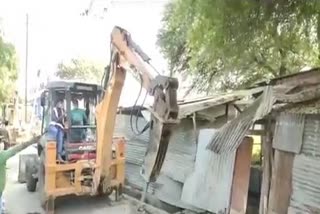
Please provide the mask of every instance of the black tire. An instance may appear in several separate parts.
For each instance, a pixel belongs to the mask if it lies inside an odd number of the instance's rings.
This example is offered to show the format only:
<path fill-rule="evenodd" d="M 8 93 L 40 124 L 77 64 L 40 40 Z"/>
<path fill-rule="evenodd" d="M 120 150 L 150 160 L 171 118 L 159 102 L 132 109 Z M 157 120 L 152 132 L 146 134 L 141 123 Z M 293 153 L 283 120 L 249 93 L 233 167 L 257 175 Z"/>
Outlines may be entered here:
<path fill-rule="evenodd" d="M 36 171 L 37 167 L 37 163 L 33 160 L 28 160 L 26 163 L 25 176 L 26 174 L 26 182 L 27 190 L 30 192 L 35 192 L 36 190 L 37 182 L 37 178 L 34 177 L 34 174 L 38 172 Z"/>
<path fill-rule="evenodd" d="M 37 146 L 37 151 L 39 158 L 41 154 L 43 150 L 43 149 L 40 143 L 38 143 Z"/>
<path fill-rule="evenodd" d="M 40 155 L 40 160 L 38 172 L 38 190 L 40 198 L 40 204 L 43 209 L 46 210 L 47 205 L 48 201 L 48 198 L 47 200 L 44 187 L 45 183 L 45 175 L 44 158 L 44 152 L 42 151 Z"/>

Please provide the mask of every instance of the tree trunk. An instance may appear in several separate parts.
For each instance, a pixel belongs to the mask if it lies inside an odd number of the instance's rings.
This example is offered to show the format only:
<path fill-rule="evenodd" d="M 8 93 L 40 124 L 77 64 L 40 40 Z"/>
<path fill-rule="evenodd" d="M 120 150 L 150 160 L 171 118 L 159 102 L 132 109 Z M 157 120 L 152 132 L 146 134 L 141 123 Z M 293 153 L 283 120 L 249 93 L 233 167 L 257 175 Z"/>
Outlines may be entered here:
<path fill-rule="evenodd" d="M 281 63 L 280 61 L 279 75 L 280 77 L 286 75 L 287 71 L 285 64 L 285 54 L 283 49 L 281 48 L 279 48 L 280 57 Z"/>
<path fill-rule="evenodd" d="M 320 14 L 318 11 L 317 20 L 317 35 L 318 49 L 318 58 L 320 61 Z"/>

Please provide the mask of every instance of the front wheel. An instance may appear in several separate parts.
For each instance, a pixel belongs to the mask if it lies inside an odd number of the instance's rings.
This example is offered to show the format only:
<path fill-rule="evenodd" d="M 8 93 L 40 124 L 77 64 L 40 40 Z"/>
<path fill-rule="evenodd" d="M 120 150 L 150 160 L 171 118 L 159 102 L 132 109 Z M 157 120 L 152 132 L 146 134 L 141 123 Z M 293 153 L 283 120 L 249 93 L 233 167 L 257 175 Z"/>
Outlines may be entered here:
<path fill-rule="evenodd" d="M 40 202 L 41 206 L 45 211 L 47 206 L 48 200 L 49 199 L 47 199 L 44 186 L 45 186 L 45 167 L 44 162 L 45 158 L 44 156 L 44 152 L 42 151 L 40 155 L 40 162 L 38 170 L 38 190 L 40 198 Z"/>

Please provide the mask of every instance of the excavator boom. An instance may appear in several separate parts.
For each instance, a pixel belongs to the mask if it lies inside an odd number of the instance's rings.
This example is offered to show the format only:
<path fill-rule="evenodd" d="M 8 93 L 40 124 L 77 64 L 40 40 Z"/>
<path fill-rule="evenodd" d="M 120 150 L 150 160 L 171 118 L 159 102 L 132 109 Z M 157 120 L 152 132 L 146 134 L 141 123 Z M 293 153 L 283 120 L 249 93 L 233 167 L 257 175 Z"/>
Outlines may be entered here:
<path fill-rule="evenodd" d="M 109 173 L 111 162 L 112 140 L 118 104 L 125 78 L 127 70 L 131 71 L 140 76 L 142 86 L 146 89 L 149 95 L 153 96 L 154 102 L 150 110 L 151 114 L 149 142 L 144 161 L 141 173 L 147 183 L 155 181 L 159 174 L 165 158 L 173 127 L 178 123 L 178 108 L 177 99 L 178 79 L 161 75 L 155 76 L 148 67 L 150 59 L 132 39 L 129 33 L 125 30 L 119 27 L 114 27 L 111 36 L 111 49 L 110 70 L 105 76 L 106 80 L 104 86 L 105 92 L 101 101 L 97 108 L 97 130 L 98 134 L 97 155 L 96 159 L 97 167 L 95 175 L 95 183 L 98 185 L 101 181 L 107 185 L 110 182 Z"/>

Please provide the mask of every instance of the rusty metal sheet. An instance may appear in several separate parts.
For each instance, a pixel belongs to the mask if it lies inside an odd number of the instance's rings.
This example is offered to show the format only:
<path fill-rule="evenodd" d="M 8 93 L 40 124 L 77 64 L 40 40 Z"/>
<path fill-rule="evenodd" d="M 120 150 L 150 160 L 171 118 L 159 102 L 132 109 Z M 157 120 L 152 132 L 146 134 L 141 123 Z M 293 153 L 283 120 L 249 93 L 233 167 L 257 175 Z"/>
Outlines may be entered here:
<path fill-rule="evenodd" d="M 317 212 L 311 212 L 312 210 L 315 211 L 320 210 L 320 158 L 316 157 L 308 156 L 304 154 L 300 154 L 295 156 L 292 175 L 292 192 L 289 209 L 288 208 L 288 213 L 319 213 Z"/>
<path fill-rule="evenodd" d="M 262 95 L 250 106 L 243 111 L 239 116 L 230 122 L 224 125 L 212 139 L 206 148 L 219 154 L 225 152 L 230 152 L 236 150 L 242 141 L 250 127 L 254 124 L 255 121 L 261 119 L 271 112 L 275 99 L 273 95 L 273 91 L 272 87 L 267 86 L 264 91 Z"/>
<path fill-rule="evenodd" d="M 298 154 L 300 153 L 302 144 L 303 137 L 305 116 L 300 114 L 296 114 L 286 113 L 282 112 L 277 118 L 273 142 L 273 148 L 283 151 L 290 152 Z"/>
<path fill-rule="evenodd" d="M 303 142 L 302 149 L 301 153 L 311 156 L 320 158 L 320 117 L 315 115 L 314 116 L 310 115 L 307 115 L 306 118 L 305 124 Z"/>
<path fill-rule="evenodd" d="M 225 154 L 217 154 L 207 150 L 206 147 L 210 139 L 217 131 L 210 129 L 206 129 L 204 130 L 200 130 L 198 142 L 198 147 L 194 171 L 187 179 L 184 184 L 182 195 L 182 201 L 195 207 L 215 213 L 223 212 L 229 209 L 230 203 L 230 198 L 233 175 L 233 171 L 235 158 L 235 151 Z"/>

